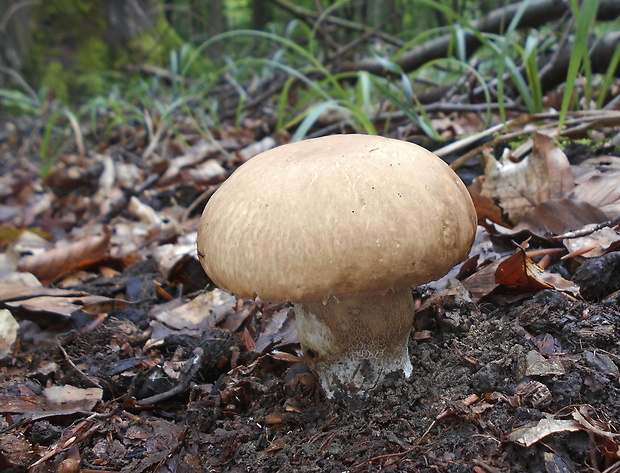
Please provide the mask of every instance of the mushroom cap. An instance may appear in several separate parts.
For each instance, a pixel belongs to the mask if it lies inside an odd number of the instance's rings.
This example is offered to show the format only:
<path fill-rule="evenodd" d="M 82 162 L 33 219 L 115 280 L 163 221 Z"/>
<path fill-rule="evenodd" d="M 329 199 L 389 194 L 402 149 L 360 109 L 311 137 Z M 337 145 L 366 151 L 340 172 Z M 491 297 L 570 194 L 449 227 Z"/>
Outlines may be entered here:
<path fill-rule="evenodd" d="M 370 135 L 336 135 L 287 144 L 259 154 L 239 167 L 210 198 L 201 217 L 198 233 L 198 252 L 203 267 L 213 282 L 221 288 L 240 297 L 259 297 L 264 300 L 302 302 L 325 301 L 332 295 L 336 297 L 364 293 L 378 293 L 427 283 L 444 275 L 467 256 L 475 237 L 477 221 L 474 207 L 466 187 L 448 165 L 426 149 L 408 142 Z"/>

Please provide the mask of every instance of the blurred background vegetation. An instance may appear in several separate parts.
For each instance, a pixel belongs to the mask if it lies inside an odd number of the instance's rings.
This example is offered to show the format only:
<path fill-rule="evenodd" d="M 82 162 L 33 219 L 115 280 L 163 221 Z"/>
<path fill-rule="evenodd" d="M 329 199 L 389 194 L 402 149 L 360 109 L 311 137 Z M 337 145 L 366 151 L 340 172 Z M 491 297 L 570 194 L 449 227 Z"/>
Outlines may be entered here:
<path fill-rule="evenodd" d="M 620 58 L 620 2 L 613 0 L 526 0 L 521 2 L 477 0 L 49 0 L 0 0 L 0 119 L 22 116 L 46 116 L 50 135 L 59 128 L 86 130 L 101 137 L 123 126 L 141 125 L 156 133 L 160 124 L 168 131 L 180 133 L 180 123 L 190 121 L 194 129 L 209 135 L 226 121 L 238 126 L 251 117 L 260 121 L 259 134 L 288 133 L 295 139 L 347 129 L 369 133 L 383 133 L 404 118 L 419 134 L 441 141 L 431 121 L 432 113 L 462 109 L 476 112 L 487 125 L 498 118 L 505 121 L 510 113 L 537 113 L 549 108 L 568 110 L 613 106 Z"/>

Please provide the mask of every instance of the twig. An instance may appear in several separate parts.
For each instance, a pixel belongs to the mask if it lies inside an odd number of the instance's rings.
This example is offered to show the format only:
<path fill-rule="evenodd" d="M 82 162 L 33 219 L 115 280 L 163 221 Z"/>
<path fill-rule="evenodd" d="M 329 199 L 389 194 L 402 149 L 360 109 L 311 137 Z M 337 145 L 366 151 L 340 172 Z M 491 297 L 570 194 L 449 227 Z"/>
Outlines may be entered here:
<path fill-rule="evenodd" d="M 565 121 L 565 126 L 576 125 L 572 128 L 566 128 L 558 134 L 555 122 L 528 130 L 521 130 L 503 135 L 468 152 L 450 164 L 453 169 L 457 169 L 470 159 L 481 153 L 483 149 L 491 148 L 498 144 L 523 136 L 530 135 L 536 132 L 546 131 L 549 136 L 564 136 L 573 133 L 577 130 L 587 129 L 600 124 L 612 124 L 620 121 L 620 112 L 616 111 L 590 111 L 572 112 L 573 118 Z M 433 152 L 442 157 L 459 150 L 506 127 L 508 129 L 512 126 L 518 125 L 522 126 L 533 121 L 558 118 L 560 113 L 555 112 L 551 113 L 542 113 L 526 116 L 526 120 L 522 117 L 508 121 L 505 125 L 501 124 L 484 131 L 450 144 Z"/>
<path fill-rule="evenodd" d="M 389 454 L 384 454 L 376 456 L 366 461 L 359 463 L 352 468 L 357 469 L 372 462 L 389 458 L 400 457 L 412 452 L 419 447 L 413 447 L 401 452 Z"/>
<path fill-rule="evenodd" d="M 89 375 L 78 368 L 72 360 L 62 345 L 60 338 L 60 333 L 55 338 L 56 343 L 63 356 L 69 365 L 84 379 L 90 383 L 95 387 L 102 388 L 98 381 Z"/>
<path fill-rule="evenodd" d="M 589 235 L 603 228 L 608 227 L 612 227 L 620 223 L 620 216 L 611 219 L 594 225 L 589 225 L 578 230 L 565 233 L 559 235 L 547 237 L 550 239 L 554 239 L 558 240 L 563 239 L 570 239 L 577 238 Z"/>
<path fill-rule="evenodd" d="M 501 473 L 502 470 L 493 466 L 489 465 L 481 460 L 477 459 L 474 459 L 473 462 L 476 465 L 486 470 L 487 472 L 492 473 Z"/>
<path fill-rule="evenodd" d="M 179 383 L 171 389 L 167 391 L 142 399 L 137 401 L 136 404 L 142 406 L 155 404 L 181 393 L 189 387 L 191 381 L 203 364 L 204 356 L 204 350 L 199 347 L 194 352 L 196 356 L 186 361 L 186 362 L 181 369 L 181 378 Z"/>

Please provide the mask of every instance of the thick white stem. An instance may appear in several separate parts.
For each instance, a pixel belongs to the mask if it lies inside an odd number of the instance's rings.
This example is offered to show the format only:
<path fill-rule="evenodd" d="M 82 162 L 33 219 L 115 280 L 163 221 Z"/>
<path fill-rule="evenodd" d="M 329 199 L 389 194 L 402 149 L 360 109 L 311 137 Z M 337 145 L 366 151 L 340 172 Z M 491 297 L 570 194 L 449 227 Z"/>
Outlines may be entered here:
<path fill-rule="evenodd" d="M 413 298 L 409 289 L 390 291 L 384 295 L 363 295 L 338 299 L 330 298 L 327 303 L 311 303 L 295 304 L 295 310 L 299 337 L 307 364 L 316 373 L 327 396 L 331 398 L 339 391 L 365 393 L 374 388 L 388 373 L 402 370 L 406 378 L 411 375 L 412 367 L 408 354 L 408 339 L 412 328 L 414 315 Z"/>

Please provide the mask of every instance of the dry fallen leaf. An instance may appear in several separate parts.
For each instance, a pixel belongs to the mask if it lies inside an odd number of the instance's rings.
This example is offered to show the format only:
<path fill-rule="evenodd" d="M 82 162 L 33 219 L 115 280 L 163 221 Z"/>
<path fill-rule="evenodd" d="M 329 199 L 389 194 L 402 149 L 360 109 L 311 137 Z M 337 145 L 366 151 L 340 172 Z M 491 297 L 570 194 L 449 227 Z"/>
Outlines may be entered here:
<path fill-rule="evenodd" d="M 590 258 L 601 256 L 607 252 L 620 247 L 620 235 L 609 227 L 603 227 L 603 228 L 583 237 L 568 239 L 564 239 L 563 242 L 569 253 L 566 257 L 578 254 L 583 257 Z"/>
<path fill-rule="evenodd" d="M 219 145 L 214 142 L 210 142 L 204 139 L 201 139 L 187 149 L 183 155 L 173 158 L 170 162 L 168 167 L 160 178 L 159 183 L 161 185 L 167 184 L 177 179 L 182 169 L 187 167 L 196 165 L 202 161 L 206 156 L 219 150 Z"/>
<path fill-rule="evenodd" d="M 596 175 L 592 175 L 588 180 L 576 186 L 570 195 L 570 199 L 580 200 L 587 202 L 597 207 L 604 212 L 610 218 L 614 218 L 620 216 L 620 170 L 611 169 L 606 172 Z"/>
<path fill-rule="evenodd" d="M 140 221 L 140 224 L 133 227 L 132 234 L 138 237 L 144 237 L 148 239 L 157 238 L 168 238 L 178 234 L 178 224 L 175 219 L 162 217 L 162 213 L 147 205 L 142 202 L 136 197 L 131 196 L 128 206 L 128 210 L 132 216 Z"/>
<path fill-rule="evenodd" d="M 11 353 L 11 348 L 17 338 L 17 334 L 19 326 L 17 322 L 13 317 L 9 311 L 5 309 L 0 309 L 0 359 Z"/>
<path fill-rule="evenodd" d="M 4 303 L 22 299 L 26 299 L 43 296 L 71 297 L 72 296 L 77 297 L 87 295 L 80 291 L 73 291 L 61 289 L 44 287 L 40 286 L 34 287 L 28 285 L 17 283 L 0 283 L 0 302 Z"/>
<path fill-rule="evenodd" d="M 292 309 L 287 307 L 273 314 L 266 326 L 260 334 L 257 340 L 255 348 L 256 353 L 264 353 L 269 349 L 271 349 L 283 343 L 284 340 L 297 340 L 295 320 L 292 313 Z"/>
<path fill-rule="evenodd" d="M 551 137 L 537 133 L 533 137 L 533 152 L 518 163 L 511 162 L 508 156 L 504 156 L 499 162 L 487 152 L 485 156 L 486 160 L 485 174 L 481 187 L 481 195 L 489 197 L 495 201 L 507 216 L 512 224 L 516 224 L 532 209 L 537 205 L 552 199 L 560 199 L 567 195 L 573 188 L 575 184 L 567 157 L 558 147 Z"/>
<path fill-rule="evenodd" d="M 497 260 L 484 265 L 470 276 L 462 281 L 463 286 L 471 293 L 474 301 L 476 302 L 491 293 L 498 286 L 495 275 L 497 268 L 502 261 L 503 260 Z"/>
<path fill-rule="evenodd" d="M 566 420 L 550 418 L 544 418 L 537 422 L 532 422 L 517 428 L 510 432 L 506 438 L 508 440 L 524 447 L 528 447 L 539 441 L 545 437 L 554 433 L 565 432 L 575 432 L 583 429 L 575 420 L 570 419 Z"/>
<path fill-rule="evenodd" d="M 537 292 L 546 289 L 554 288 L 558 290 L 577 294 L 579 290 L 578 286 L 562 278 L 559 274 L 547 272 L 528 257 L 522 248 L 518 248 L 515 254 L 505 259 L 499 264 L 495 273 L 495 283 L 510 287 L 521 292 Z"/>
<path fill-rule="evenodd" d="M 599 223 L 608 220 L 607 215 L 598 208 L 586 202 L 570 199 L 552 199 L 539 205 L 527 214 L 519 224 L 514 227 L 513 231 L 517 232 L 524 229 L 528 229 L 537 235 L 544 236 L 548 234 L 553 234 L 558 235 L 580 229 L 585 226 L 592 223 Z"/>
<path fill-rule="evenodd" d="M 88 295 L 77 297 L 51 295 L 53 296 L 36 296 L 21 300 L 6 302 L 5 305 L 16 312 L 16 315 L 31 320 L 36 320 L 41 322 L 50 324 L 57 323 L 72 317 L 74 313 L 81 311 L 85 308 L 93 311 L 89 313 L 96 313 L 96 307 L 108 304 L 111 306 L 117 303 L 114 299 L 110 299 L 104 296 Z"/>
<path fill-rule="evenodd" d="M 104 227 L 100 234 L 87 237 L 63 247 L 58 247 L 40 254 L 26 256 L 20 259 L 18 263 L 18 270 L 31 272 L 42 281 L 52 281 L 66 271 L 87 266 L 103 258 L 109 250 L 112 231 L 109 227 Z"/>
<path fill-rule="evenodd" d="M 206 185 L 219 180 L 223 180 L 227 170 L 215 159 L 210 159 L 205 162 L 197 166 L 183 169 L 180 174 L 181 182 L 190 182 L 194 185 Z"/>
<path fill-rule="evenodd" d="M 226 315 L 237 303 L 237 299 L 229 293 L 216 288 L 211 291 L 201 294 L 187 303 L 169 310 L 159 311 L 155 311 L 150 314 L 153 319 L 175 329 L 190 329 L 211 330 L 219 323 L 223 320 Z"/>

